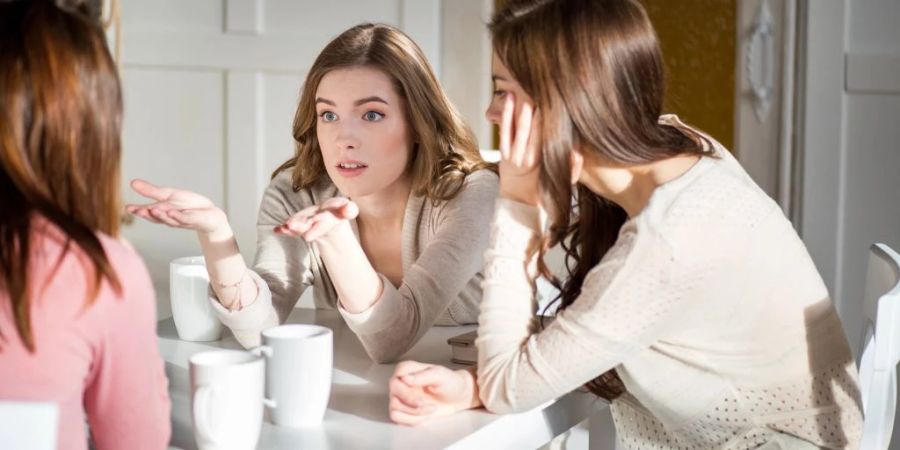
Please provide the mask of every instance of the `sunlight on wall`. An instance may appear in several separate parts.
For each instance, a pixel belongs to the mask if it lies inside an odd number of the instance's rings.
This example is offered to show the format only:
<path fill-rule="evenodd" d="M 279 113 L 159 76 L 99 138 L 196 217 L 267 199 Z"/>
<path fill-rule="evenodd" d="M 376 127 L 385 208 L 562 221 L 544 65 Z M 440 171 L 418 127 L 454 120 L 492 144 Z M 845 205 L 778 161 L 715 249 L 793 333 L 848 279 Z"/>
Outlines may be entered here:
<path fill-rule="evenodd" d="M 663 112 L 678 114 L 682 120 L 707 132 L 731 150 L 734 146 L 734 89 L 736 14 L 736 0 L 692 0 L 688 2 L 676 2 L 669 0 L 639 0 L 645 7 L 658 34 L 664 56 L 667 82 L 667 99 Z M 495 126 L 493 148 L 497 148 L 499 140 Z M 495 0 L 495 8 L 501 8 L 506 0 Z"/>
<path fill-rule="evenodd" d="M 684 121 L 705 131 L 729 148 L 734 148 L 734 108 L 736 8 L 736 0 L 692 0 L 688 2 L 674 2 L 670 0 L 640 0 L 645 7 L 658 34 L 664 56 L 667 80 L 667 98 L 664 111 L 678 114 Z"/>

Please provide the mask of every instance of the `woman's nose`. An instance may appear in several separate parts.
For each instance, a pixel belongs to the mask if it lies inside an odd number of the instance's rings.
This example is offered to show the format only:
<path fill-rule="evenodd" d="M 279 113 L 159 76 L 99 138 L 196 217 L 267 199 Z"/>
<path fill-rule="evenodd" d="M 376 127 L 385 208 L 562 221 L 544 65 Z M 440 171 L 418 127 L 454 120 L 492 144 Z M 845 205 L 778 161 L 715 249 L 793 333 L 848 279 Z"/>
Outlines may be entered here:
<path fill-rule="evenodd" d="M 485 112 L 486 119 L 489 123 L 496 124 L 500 124 L 501 112 L 501 104 L 496 100 L 492 100 Z"/>
<path fill-rule="evenodd" d="M 336 145 L 341 149 L 354 149 L 359 147 L 359 140 L 355 131 L 352 126 L 347 126 L 342 124 L 337 131 L 335 141 Z"/>

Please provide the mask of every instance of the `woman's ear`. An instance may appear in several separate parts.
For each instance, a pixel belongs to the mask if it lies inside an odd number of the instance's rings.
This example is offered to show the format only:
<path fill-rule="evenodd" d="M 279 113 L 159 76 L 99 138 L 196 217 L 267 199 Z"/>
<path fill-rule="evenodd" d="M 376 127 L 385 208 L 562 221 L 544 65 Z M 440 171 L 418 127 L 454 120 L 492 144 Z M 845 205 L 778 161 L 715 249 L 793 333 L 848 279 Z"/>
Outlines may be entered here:
<path fill-rule="evenodd" d="M 584 158 L 581 152 L 577 148 L 572 150 L 569 154 L 569 160 L 571 172 L 570 175 L 570 183 L 573 185 L 577 183 L 580 179 L 584 164 Z"/>

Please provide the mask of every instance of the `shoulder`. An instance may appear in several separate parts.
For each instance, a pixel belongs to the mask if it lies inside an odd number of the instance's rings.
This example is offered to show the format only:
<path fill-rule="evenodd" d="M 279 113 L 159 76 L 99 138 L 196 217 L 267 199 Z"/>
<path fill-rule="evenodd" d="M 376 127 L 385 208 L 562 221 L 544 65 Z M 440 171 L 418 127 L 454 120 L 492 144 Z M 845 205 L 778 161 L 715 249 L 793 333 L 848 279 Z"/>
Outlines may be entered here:
<path fill-rule="evenodd" d="M 718 271 L 737 264 L 752 251 L 752 247 L 764 225 L 783 216 L 775 202 L 754 183 L 733 157 L 723 151 L 718 158 L 705 160 L 707 168 L 677 190 L 664 193 L 652 214 L 639 218 L 644 231 L 656 235 L 672 247 L 673 256 L 679 267 Z"/>
<path fill-rule="evenodd" d="M 499 177 L 491 170 L 483 169 L 471 173 L 466 176 L 459 190 L 454 197 L 444 201 L 436 202 L 425 200 L 425 206 L 421 211 L 427 218 L 425 223 L 429 223 L 436 230 L 448 224 L 463 224 L 485 230 L 493 216 L 496 201 L 499 190 Z"/>
<path fill-rule="evenodd" d="M 464 213 L 466 211 L 486 211 L 493 212 L 494 204 L 499 192 L 499 179 L 496 173 L 487 169 L 483 169 L 471 173 L 466 176 L 457 194 L 452 198 L 438 205 L 437 210 L 457 214 Z"/>
<path fill-rule="evenodd" d="M 90 311 L 125 308 L 132 312 L 146 313 L 155 315 L 155 296 L 152 281 L 143 260 L 136 250 L 126 241 L 98 232 L 94 234 L 100 243 L 109 265 L 121 288 L 116 291 L 105 277 Z M 40 281 L 53 289 L 60 288 L 78 294 L 71 296 L 79 306 L 85 301 L 83 294 L 96 272 L 92 261 L 81 247 L 66 239 L 62 231 L 47 221 L 36 229 L 37 244 L 34 252 L 35 276 L 44 278 Z M 125 302 L 117 301 L 126 298 Z"/>
<path fill-rule="evenodd" d="M 499 178 L 498 174 L 491 170 L 487 169 L 482 169 L 471 173 L 465 178 L 465 185 L 472 185 L 487 186 L 498 190 L 499 184 Z"/>
<path fill-rule="evenodd" d="M 483 169 L 471 173 L 467 175 L 458 194 L 451 202 L 457 198 L 463 198 L 465 202 L 474 202 L 483 201 L 492 203 L 496 198 L 499 191 L 499 176 L 494 172 L 487 169 Z"/>
<path fill-rule="evenodd" d="M 752 229 L 774 212 L 778 210 L 777 205 L 749 176 L 732 156 L 722 149 L 716 158 L 704 158 L 707 168 L 674 192 L 664 194 L 661 199 L 665 205 L 658 217 L 660 227 L 672 229 L 695 229 L 702 224 L 702 229 L 721 227 L 738 230 Z"/>

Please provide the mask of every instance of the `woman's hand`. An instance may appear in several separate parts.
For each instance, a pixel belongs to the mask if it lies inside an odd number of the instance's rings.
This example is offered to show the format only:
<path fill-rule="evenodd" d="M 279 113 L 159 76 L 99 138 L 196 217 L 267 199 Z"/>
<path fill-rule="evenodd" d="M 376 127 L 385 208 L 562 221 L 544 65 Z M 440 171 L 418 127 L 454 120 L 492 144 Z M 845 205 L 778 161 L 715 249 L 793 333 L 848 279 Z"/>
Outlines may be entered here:
<path fill-rule="evenodd" d="M 352 233 L 349 222 L 359 214 L 358 206 L 348 198 L 336 197 L 327 200 L 320 204 L 303 209 L 289 218 L 281 225 L 275 227 L 274 232 L 290 236 L 301 237 L 308 242 L 311 242 L 332 237 L 340 231 Z"/>
<path fill-rule="evenodd" d="M 398 364 L 390 381 L 390 396 L 389 407 L 390 417 L 394 422 L 405 425 L 415 425 L 436 417 L 447 416 L 462 410 L 476 408 L 481 406 L 474 375 L 468 370 L 452 370 L 439 365 L 424 364 L 412 361 L 405 361 Z"/>
<path fill-rule="evenodd" d="M 173 227 L 195 230 L 200 233 L 211 234 L 228 228 L 227 218 L 224 212 L 213 204 L 208 198 L 190 191 L 167 187 L 161 187 L 140 179 L 135 179 L 130 184 L 134 191 L 144 197 L 156 201 L 149 204 L 142 205 L 130 204 L 125 206 L 127 212 L 155 223 L 164 224 Z"/>
<path fill-rule="evenodd" d="M 500 178 L 500 195 L 504 198 L 535 206 L 540 206 L 539 176 L 541 159 L 539 117 L 530 103 L 523 101 L 514 124 L 516 104 L 512 94 L 508 94 L 503 105 L 499 134 L 501 158 L 499 166 Z"/>

